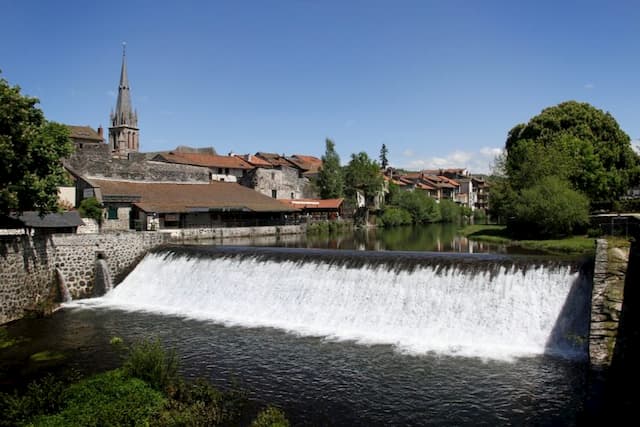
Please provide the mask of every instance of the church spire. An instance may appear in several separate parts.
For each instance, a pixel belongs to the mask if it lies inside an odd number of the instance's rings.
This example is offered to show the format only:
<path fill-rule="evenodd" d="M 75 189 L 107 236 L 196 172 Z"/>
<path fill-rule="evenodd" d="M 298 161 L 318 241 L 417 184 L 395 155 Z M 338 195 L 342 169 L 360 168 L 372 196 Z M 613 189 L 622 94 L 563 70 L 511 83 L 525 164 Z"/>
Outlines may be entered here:
<path fill-rule="evenodd" d="M 135 127 L 137 127 L 137 118 L 132 108 L 130 89 L 127 72 L 126 57 L 126 43 L 123 43 L 122 64 L 118 92 L 118 96 L 116 106 L 116 110 L 112 118 L 112 122 L 113 126 L 124 125 Z"/>
<path fill-rule="evenodd" d="M 109 130 L 109 138 L 112 151 L 115 155 L 125 155 L 131 152 L 137 152 L 139 147 L 139 133 L 137 116 L 137 112 L 133 110 L 132 106 L 129 82 L 127 73 L 126 52 L 126 43 L 123 43 L 122 62 L 118 91 L 118 95 L 115 110 L 110 114 L 111 122 L 111 126 Z"/>

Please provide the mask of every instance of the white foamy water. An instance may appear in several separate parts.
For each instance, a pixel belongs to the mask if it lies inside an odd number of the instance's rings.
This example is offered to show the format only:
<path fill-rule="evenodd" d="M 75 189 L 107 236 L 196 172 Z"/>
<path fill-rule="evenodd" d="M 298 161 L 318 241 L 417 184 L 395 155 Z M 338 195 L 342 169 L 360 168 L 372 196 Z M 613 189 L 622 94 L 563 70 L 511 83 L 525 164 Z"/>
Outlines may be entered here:
<path fill-rule="evenodd" d="M 416 354 L 431 352 L 474 357 L 503 359 L 554 352 L 561 353 L 569 351 L 561 342 L 549 342 L 568 295 L 579 274 L 567 266 L 529 268 L 526 272 L 503 268 L 496 274 L 464 271 L 454 267 L 436 274 L 437 267 L 426 265 L 407 271 L 388 271 L 385 265 L 354 268 L 318 262 L 260 261 L 253 257 L 219 258 L 205 259 L 180 256 L 165 259 L 164 254 L 148 254 L 130 275 L 118 286 L 102 298 L 93 300 L 88 304 L 150 311 L 248 327 L 276 327 L 296 334 L 319 336 L 340 340 L 353 340 L 365 344 L 392 344 L 401 351 Z"/>

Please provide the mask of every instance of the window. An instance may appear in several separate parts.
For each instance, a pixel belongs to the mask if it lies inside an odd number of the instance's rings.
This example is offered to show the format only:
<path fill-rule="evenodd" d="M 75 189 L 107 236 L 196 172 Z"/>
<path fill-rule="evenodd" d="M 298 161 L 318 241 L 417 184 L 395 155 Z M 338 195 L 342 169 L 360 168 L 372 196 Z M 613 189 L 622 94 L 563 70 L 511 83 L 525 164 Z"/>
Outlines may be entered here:
<path fill-rule="evenodd" d="M 107 219 L 112 220 L 118 219 L 118 211 L 117 207 L 110 207 L 112 206 L 108 207 L 108 212 Z"/>
<path fill-rule="evenodd" d="M 272 190 L 272 198 L 277 198 L 277 190 L 273 189 L 275 190 Z"/>
<path fill-rule="evenodd" d="M 271 179 L 274 180 L 275 178 L 275 172 L 272 172 L 271 175 Z"/>
<path fill-rule="evenodd" d="M 218 168 L 218 174 L 223 174 L 223 168 Z"/>
<path fill-rule="evenodd" d="M 228 175 L 229 175 L 229 168 L 225 168 L 225 174 Z"/>
<path fill-rule="evenodd" d="M 291 192 L 291 197 L 289 198 L 294 199 L 295 199 L 294 194 L 294 192 Z"/>

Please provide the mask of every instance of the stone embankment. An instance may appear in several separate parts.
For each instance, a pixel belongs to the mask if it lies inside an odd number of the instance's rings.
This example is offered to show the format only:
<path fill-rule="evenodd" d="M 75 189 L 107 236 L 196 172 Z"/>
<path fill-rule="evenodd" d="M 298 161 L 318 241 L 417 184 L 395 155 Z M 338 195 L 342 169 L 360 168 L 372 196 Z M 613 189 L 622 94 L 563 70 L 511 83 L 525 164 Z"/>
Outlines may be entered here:
<path fill-rule="evenodd" d="M 629 248 L 609 247 L 606 239 L 598 239 L 597 243 L 592 295 L 591 320 L 589 342 L 589 355 L 591 364 L 595 369 L 607 368 L 611 363 L 615 348 L 623 302 L 625 281 L 629 259 Z"/>

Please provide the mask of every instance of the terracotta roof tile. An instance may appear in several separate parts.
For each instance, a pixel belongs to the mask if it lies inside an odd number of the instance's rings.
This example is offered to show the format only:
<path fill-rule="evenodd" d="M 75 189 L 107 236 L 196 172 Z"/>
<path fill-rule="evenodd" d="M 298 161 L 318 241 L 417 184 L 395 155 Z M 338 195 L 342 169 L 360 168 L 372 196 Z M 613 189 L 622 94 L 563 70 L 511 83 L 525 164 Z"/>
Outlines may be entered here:
<path fill-rule="evenodd" d="M 323 163 L 321 159 L 313 156 L 295 154 L 295 155 L 288 157 L 288 160 L 293 162 L 299 166 L 300 168 L 305 170 L 309 173 L 317 173 L 322 166 Z"/>
<path fill-rule="evenodd" d="M 279 202 L 283 204 L 291 207 L 297 209 L 320 209 L 324 210 L 329 209 L 338 209 L 343 204 L 344 198 L 339 198 L 337 199 L 278 199 Z"/>
<path fill-rule="evenodd" d="M 236 155 L 236 157 L 238 157 L 247 162 L 255 167 L 261 167 L 272 168 L 273 166 L 270 162 L 255 155 L 247 154 L 243 155 Z"/>
<path fill-rule="evenodd" d="M 274 166 L 283 166 L 300 169 L 300 166 L 289 160 L 285 157 L 275 153 L 259 152 L 255 155 L 267 161 Z"/>
<path fill-rule="evenodd" d="M 146 212 L 171 213 L 217 210 L 265 212 L 290 212 L 295 210 L 280 203 L 276 200 L 253 190 L 235 183 L 226 182 L 196 183 L 159 183 L 119 181 L 96 179 L 90 179 L 91 183 L 100 188 L 103 196 L 138 196 L 141 200 L 135 204 Z"/>

